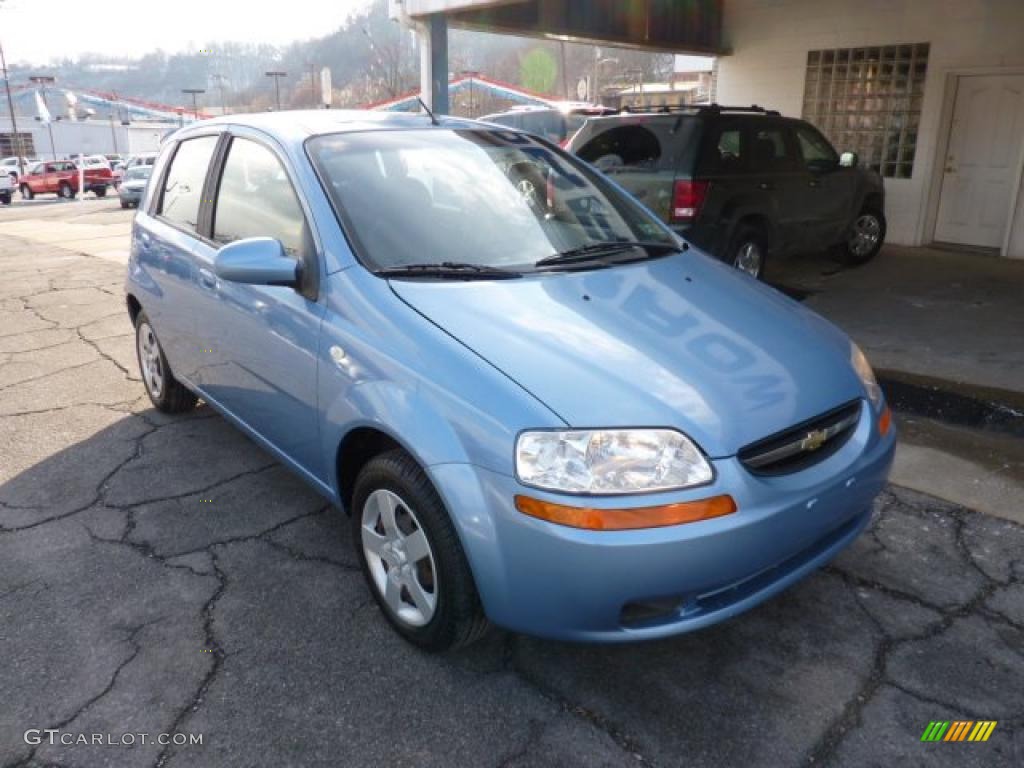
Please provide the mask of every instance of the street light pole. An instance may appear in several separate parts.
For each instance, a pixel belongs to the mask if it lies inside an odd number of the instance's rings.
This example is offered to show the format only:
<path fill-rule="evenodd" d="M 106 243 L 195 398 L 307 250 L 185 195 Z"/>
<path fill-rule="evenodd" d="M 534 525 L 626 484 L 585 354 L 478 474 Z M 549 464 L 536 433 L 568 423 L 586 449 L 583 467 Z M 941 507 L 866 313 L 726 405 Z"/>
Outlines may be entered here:
<path fill-rule="evenodd" d="M 55 83 L 56 78 L 52 76 L 39 76 L 29 76 L 30 81 L 39 85 L 43 105 L 46 111 L 49 112 L 46 97 L 46 85 Z M 51 113 L 46 123 L 51 146 L 52 159 L 56 161 L 55 143 L 52 128 L 53 117 Z"/>
<path fill-rule="evenodd" d="M 279 83 L 281 78 L 287 77 L 287 73 L 283 71 L 267 71 L 265 75 L 274 79 L 277 110 L 281 111 L 280 88 Z"/>
<path fill-rule="evenodd" d="M 192 95 L 194 120 L 199 121 L 197 102 L 197 96 L 206 92 L 205 89 L 199 89 L 190 88 L 186 89 L 182 89 L 181 93 Z"/>
<path fill-rule="evenodd" d="M 17 157 L 18 171 L 19 178 L 24 175 L 24 170 L 22 158 L 24 154 L 21 138 L 18 132 L 14 106 L 2 43 L 0 43 L 0 65 L 2 65 L 2 70 L 6 91 L 6 95 L 11 118 L 13 137 L 12 146 Z"/>

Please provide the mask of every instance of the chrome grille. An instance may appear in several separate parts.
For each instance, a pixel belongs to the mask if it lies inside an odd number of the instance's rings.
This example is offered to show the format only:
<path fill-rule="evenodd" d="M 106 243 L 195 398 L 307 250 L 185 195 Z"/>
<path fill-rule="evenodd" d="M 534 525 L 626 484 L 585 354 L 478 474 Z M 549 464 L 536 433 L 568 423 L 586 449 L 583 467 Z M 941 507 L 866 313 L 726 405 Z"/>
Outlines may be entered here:
<path fill-rule="evenodd" d="M 861 411 L 862 405 L 860 400 L 856 400 L 776 434 L 742 448 L 738 454 L 739 461 L 752 473 L 763 475 L 778 475 L 799 471 L 820 462 L 840 449 L 855 430 Z"/>

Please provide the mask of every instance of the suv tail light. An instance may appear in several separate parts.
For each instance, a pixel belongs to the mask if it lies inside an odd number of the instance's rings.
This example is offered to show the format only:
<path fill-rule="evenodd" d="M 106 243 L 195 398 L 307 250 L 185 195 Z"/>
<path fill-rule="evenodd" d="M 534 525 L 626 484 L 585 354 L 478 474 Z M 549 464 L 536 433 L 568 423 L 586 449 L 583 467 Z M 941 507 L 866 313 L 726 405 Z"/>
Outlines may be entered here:
<path fill-rule="evenodd" d="M 705 200 L 709 183 L 705 181 L 695 180 L 677 180 L 674 185 L 671 219 L 675 222 L 691 222 L 696 219 Z"/>

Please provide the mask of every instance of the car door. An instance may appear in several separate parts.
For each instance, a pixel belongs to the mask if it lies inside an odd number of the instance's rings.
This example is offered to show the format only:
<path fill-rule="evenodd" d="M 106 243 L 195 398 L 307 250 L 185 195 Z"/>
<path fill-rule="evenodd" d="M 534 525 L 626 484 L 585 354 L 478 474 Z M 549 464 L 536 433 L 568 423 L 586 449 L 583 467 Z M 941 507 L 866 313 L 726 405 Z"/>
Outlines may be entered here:
<path fill-rule="evenodd" d="M 824 136 L 808 124 L 793 122 L 792 127 L 800 162 L 805 173 L 801 189 L 802 207 L 806 219 L 804 247 L 814 250 L 824 249 L 840 241 L 850 223 L 854 212 L 857 181 L 855 169 L 840 166 L 838 154 Z"/>
<path fill-rule="evenodd" d="M 238 130 L 223 147 L 212 195 L 208 237 L 197 250 L 194 279 L 203 306 L 197 314 L 197 338 L 206 352 L 198 377 L 201 389 L 316 479 L 327 479 L 319 448 L 319 424 L 316 382 L 319 335 L 324 308 L 318 301 L 320 263 L 310 218 L 279 150 L 259 133 Z M 220 279 L 216 274 L 217 249 L 231 242 L 252 237 L 270 237 L 280 241 L 286 254 L 301 262 L 303 279 L 301 287 L 250 285 Z"/>
<path fill-rule="evenodd" d="M 173 371 L 187 383 L 195 385 L 197 369 L 203 360 L 203 348 L 195 338 L 195 318 L 201 306 L 192 278 L 196 247 L 200 244 L 199 226 L 205 206 L 203 192 L 214 154 L 220 140 L 218 132 L 183 139 L 172 149 L 166 166 L 160 169 L 159 186 L 155 193 L 151 210 L 140 214 L 135 218 L 134 247 L 138 265 L 152 284 L 153 298 L 143 303 Z"/>
<path fill-rule="evenodd" d="M 805 175 L 798 165 L 794 145 L 784 122 L 769 118 L 757 117 L 747 121 L 750 152 L 750 167 L 756 189 L 766 194 L 766 200 L 771 209 L 774 241 L 771 248 L 776 251 L 789 251 L 798 247 L 802 239 L 801 227 L 804 223 L 801 193 Z"/>
<path fill-rule="evenodd" d="M 39 193 L 53 193 L 57 192 L 57 172 L 58 164 L 55 162 L 46 162 L 43 167 L 43 172 L 37 188 L 32 191 Z"/>

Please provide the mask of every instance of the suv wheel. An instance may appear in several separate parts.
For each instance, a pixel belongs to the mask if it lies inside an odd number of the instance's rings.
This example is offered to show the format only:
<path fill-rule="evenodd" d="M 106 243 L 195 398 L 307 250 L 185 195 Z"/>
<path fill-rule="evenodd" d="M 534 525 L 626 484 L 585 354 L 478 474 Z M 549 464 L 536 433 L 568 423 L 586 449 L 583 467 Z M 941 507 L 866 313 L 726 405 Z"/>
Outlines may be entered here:
<path fill-rule="evenodd" d="M 34 193 L 31 189 L 27 184 L 22 184 L 20 188 L 21 195 L 23 199 L 28 200 L 32 200 L 34 197 Z"/>
<path fill-rule="evenodd" d="M 59 187 L 59 197 L 66 199 L 72 199 L 76 196 L 70 184 L 66 182 L 62 182 Z"/>
<path fill-rule="evenodd" d="M 353 542 L 371 592 L 389 622 L 408 641 L 426 650 L 441 651 L 469 644 L 482 636 L 490 626 L 482 609 L 470 569 L 453 524 L 437 492 L 419 465 L 405 451 L 395 450 L 380 455 L 368 462 L 359 474 L 355 485 L 352 508 Z"/>
<path fill-rule="evenodd" d="M 0 194 L 0 202 L 4 205 L 10 205 L 12 202 L 12 192 L 5 192 Z"/>
<path fill-rule="evenodd" d="M 727 255 L 727 261 L 737 269 L 757 279 L 762 279 L 767 258 L 768 242 L 766 237 L 760 229 L 752 226 L 741 226 L 734 239 L 731 247 Z"/>
<path fill-rule="evenodd" d="M 886 222 L 883 212 L 868 209 L 864 209 L 857 217 L 851 226 L 846 240 L 843 244 L 843 256 L 847 264 L 856 265 L 865 263 L 877 255 L 883 245 L 886 232 Z"/>

